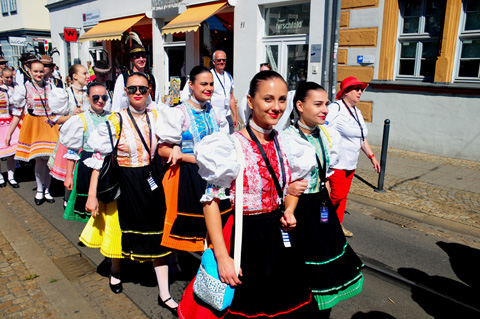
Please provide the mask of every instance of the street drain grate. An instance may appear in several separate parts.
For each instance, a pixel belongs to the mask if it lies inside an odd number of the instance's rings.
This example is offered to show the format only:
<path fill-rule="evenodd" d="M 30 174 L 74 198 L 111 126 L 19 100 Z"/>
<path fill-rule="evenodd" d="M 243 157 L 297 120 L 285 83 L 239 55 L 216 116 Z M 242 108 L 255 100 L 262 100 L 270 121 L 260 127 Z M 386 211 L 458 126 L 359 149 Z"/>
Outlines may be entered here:
<path fill-rule="evenodd" d="M 377 211 L 371 215 L 373 218 L 382 220 L 401 226 L 407 226 L 413 223 L 415 221 L 414 220 L 401 216 L 397 214 L 393 214 L 388 212 L 382 211 Z"/>
<path fill-rule="evenodd" d="M 75 254 L 66 257 L 56 258 L 53 261 L 62 273 L 66 276 L 69 281 L 74 281 L 79 279 L 84 276 L 88 275 L 94 272 L 95 268 L 80 254 Z"/>

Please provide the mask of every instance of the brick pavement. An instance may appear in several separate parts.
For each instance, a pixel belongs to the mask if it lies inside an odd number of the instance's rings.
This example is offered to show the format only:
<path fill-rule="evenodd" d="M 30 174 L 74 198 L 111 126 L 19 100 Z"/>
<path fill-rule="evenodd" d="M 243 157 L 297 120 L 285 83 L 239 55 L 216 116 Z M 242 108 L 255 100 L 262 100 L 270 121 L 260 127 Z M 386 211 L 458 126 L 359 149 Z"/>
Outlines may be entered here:
<path fill-rule="evenodd" d="M 427 215 L 441 218 L 447 221 L 451 221 L 461 224 L 480 229 L 480 162 L 462 160 L 389 148 L 384 186 L 386 193 L 375 193 L 372 188 L 360 179 L 354 178 L 351 190 L 351 194 L 357 195 L 413 210 Z M 363 154 L 360 154 L 359 166 L 355 174 L 372 185 L 377 186 L 378 176 L 373 170 L 370 163 Z M 372 146 L 374 151 L 380 160 L 380 147 Z"/>
<path fill-rule="evenodd" d="M 54 302 L 46 297 L 41 288 L 37 283 L 38 278 L 27 280 L 23 279 L 33 275 L 14 249 L 6 240 L 4 235 L 0 232 L 0 313 L 9 318 L 57 318 L 68 317 L 61 313 L 56 312 Z M 0 190 L 0 209 L 4 209 L 22 226 L 44 253 L 54 264 L 58 261 L 73 257 L 83 259 L 84 263 L 88 264 L 81 255 L 78 249 L 69 242 L 63 235 L 11 189 L 7 187 Z M 78 291 L 88 304 L 95 311 L 99 318 L 149 318 L 124 294 L 115 294 L 109 290 L 107 279 L 94 271 L 94 266 L 86 267 L 84 272 L 75 278 L 66 279 L 72 287 Z M 75 304 L 77 300 L 70 300 L 66 301 Z M 57 279 L 51 279 L 52 285 Z"/>

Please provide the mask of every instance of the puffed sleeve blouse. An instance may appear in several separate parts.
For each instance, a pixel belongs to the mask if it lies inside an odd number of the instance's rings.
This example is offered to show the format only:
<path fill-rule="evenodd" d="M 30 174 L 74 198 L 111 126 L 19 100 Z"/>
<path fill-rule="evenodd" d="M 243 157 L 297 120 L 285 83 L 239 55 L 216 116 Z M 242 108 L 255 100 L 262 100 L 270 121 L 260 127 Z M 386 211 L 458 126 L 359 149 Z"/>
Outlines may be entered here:
<path fill-rule="evenodd" d="M 324 152 L 326 161 L 326 177 L 330 176 L 335 172 L 330 168 L 338 162 L 338 154 L 339 150 L 338 145 L 339 137 L 338 133 L 332 128 L 323 127 L 319 127 L 318 135 L 311 134 L 305 135 L 308 141 L 315 149 L 316 155 L 322 166 L 325 165 L 323 162 L 322 149 L 318 138 L 319 136 L 324 147 Z M 286 153 L 289 161 L 303 160 L 302 154 L 296 154 L 292 150 L 290 141 L 292 137 L 300 137 L 300 135 L 297 128 L 293 126 L 289 126 L 282 134 L 287 142 L 285 144 Z M 320 191 L 320 186 L 321 180 L 319 175 L 320 171 L 318 166 L 316 163 L 315 167 L 305 179 L 307 180 L 308 184 L 307 188 L 304 193 L 308 194 L 312 193 L 316 193 Z"/>
<path fill-rule="evenodd" d="M 183 153 L 192 154 L 197 144 L 205 137 L 215 132 L 219 132 L 224 123 L 217 117 L 215 112 L 209 103 L 202 109 L 197 108 L 188 102 L 182 104 L 173 108 L 161 108 L 161 117 L 162 125 L 158 125 L 157 135 L 160 143 L 175 144 L 180 145 Z"/>
<path fill-rule="evenodd" d="M 245 214 L 257 214 L 269 212 L 277 208 L 281 202 L 276 190 L 273 180 L 259 151 L 254 142 L 249 140 L 238 131 L 229 136 L 222 133 L 215 133 L 203 139 L 195 150 L 195 154 L 201 177 L 207 181 L 207 188 L 200 201 L 207 202 L 215 198 L 222 199 L 230 198 L 232 204 L 234 203 L 235 189 L 235 180 L 239 172 L 239 167 L 233 137 L 239 140 L 245 160 L 243 192 L 244 196 L 243 210 Z M 284 161 L 286 184 L 282 186 L 284 195 L 289 184 L 294 180 L 305 178 L 316 165 L 314 157 L 315 150 L 312 145 L 300 138 L 291 137 L 291 144 L 294 150 L 296 159 L 290 163 L 285 154 L 283 136 L 278 136 L 281 154 L 277 153 L 274 142 L 270 141 L 262 145 L 281 185 L 283 180 L 280 160 Z M 230 196 L 226 195 L 225 188 L 230 188 Z M 305 154 L 303 159 L 301 153 Z"/>
<path fill-rule="evenodd" d="M 149 165 L 153 159 L 158 145 L 158 140 L 155 133 L 160 125 L 158 113 L 156 110 L 146 110 L 150 120 L 151 138 L 146 115 L 136 120 L 136 122 L 147 144 L 151 139 L 150 154 L 144 147 L 132 122 L 127 113 L 126 108 L 118 113 L 112 113 L 107 121 L 99 125 L 95 131 L 91 133 L 87 142 L 88 146 L 92 148 L 94 152 L 93 156 L 84 161 L 85 165 L 94 169 L 100 169 L 103 164 L 104 156 L 112 152 L 112 145 L 109 132 L 107 125 L 109 126 L 112 133 L 113 145 L 115 145 L 120 133 L 120 139 L 118 146 L 117 159 L 119 166 L 128 167 L 143 167 Z M 122 128 L 121 133 L 119 126 L 119 116 L 122 116 Z"/>

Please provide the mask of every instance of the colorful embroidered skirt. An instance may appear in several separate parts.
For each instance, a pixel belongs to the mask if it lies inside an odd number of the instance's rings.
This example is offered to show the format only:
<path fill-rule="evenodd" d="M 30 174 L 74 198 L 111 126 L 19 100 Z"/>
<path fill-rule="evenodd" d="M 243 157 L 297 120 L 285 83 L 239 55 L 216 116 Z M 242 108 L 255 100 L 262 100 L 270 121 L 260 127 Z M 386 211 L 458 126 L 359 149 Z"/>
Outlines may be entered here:
<path fill-rule="evenodd" d="M 182 163 L 178 165 L 171 166 L 166 172 L 163 180 L 163 184 L 165 191 L 166 205 L 167 209 L 164 227 L 164 235 L 162 241 L 162 245 L 174 249 L 186 251 L 204 251 L 204 240 L 207 232 L 203 212 L 203 206 L 200 200 L 206 189 L 206 182 L 202 179 L 198 173 L 198 165 L 190 163 Z M 222 200 L 220 203 L 220 208 L 222 215 L 227 212 L 231 211 L 230 200 Z"/>
<path fill-rule="evenodd" d="M 58 141 L 55 148 L 53 152 L 50 156 L 47 164 L 50 169 L 50 175 L 56 179 L 61 181 L 65 181 L 67 170 L 67 161 L 64 157 L 68 150 L 60 141 Z"/>
<path fill-rule="evenodd" d="M 117 202 L 113 202 L 109 204 L 104 204 L 99 201 L 99 209 L 98 214 L 95 218 L 91 217 L 82 232 L 79 239 L 86 246 L 92 248 L 99 248 L 102 255 L 109 258 L 123 258 L 121 245 L 122 235 L 120 227 L 117 206 Z"/>
<path fill-rule="evenodd" d="M 349 245 L 345 238 L 336 212 L 327 194 L 313 193 L 315 194 L 303 194 L 300 199 L 295 212 L 297 223 L 298 242 L 303 254 L 305 263 L 304 272 L 320 310 L 327 309 L 332 307 L 341 301 L 352 297 L 360 293 L 363 285 L 363 276 L 360 270 L 364 265 Z M 328 223 L 321 222 L 320 209 L 322 202 L 326 202 L 328 207 Z"/>
<path fill-rule="evenodd" d="M 15 155 L 20 129 L 17 127 L 12 134 L 11 139 L 9 147 L 5 145 L 5 139 L 10 128 L 10 125 L 13 117 L 9 118 L 11 119 L 0 119 L 0 158 L 3 158 Z"/>
<path fill-rule="evenodd" d="M 27 161 L 39 157 L 49 157 L 54 150 L 59 137 L 59 132 L 57 124 L 52 127 L 46 122 L 47 117 L 43 116 L 33 116 L 29 114 L 26 114 L 23 120 L 22 127 L 21 126 L 15 157 L 16 160 Z"/>

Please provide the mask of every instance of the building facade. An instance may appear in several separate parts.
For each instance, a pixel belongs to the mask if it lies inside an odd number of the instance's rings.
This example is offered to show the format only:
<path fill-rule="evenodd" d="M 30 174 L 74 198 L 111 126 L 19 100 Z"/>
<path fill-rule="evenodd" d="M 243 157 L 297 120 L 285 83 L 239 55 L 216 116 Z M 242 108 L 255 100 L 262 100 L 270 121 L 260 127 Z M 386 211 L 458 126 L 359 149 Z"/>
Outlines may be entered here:
<path fill-rule="evenodd" d="M 29 52 L 39 54 L 44 54 L 52 49 L 50 30 L 50 22 L 48 10 L 45 7 L 47 0 L 1 0 L 0 34 L 0 48 L 5 58 L 9 61 L 8 65 L 16 68 L 19 64 L 18 59 L 23 52 Z"/>

